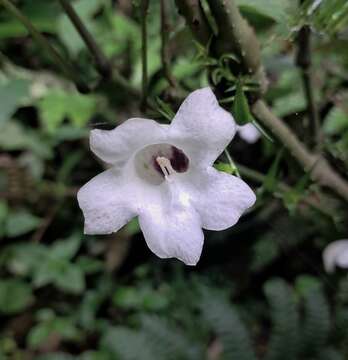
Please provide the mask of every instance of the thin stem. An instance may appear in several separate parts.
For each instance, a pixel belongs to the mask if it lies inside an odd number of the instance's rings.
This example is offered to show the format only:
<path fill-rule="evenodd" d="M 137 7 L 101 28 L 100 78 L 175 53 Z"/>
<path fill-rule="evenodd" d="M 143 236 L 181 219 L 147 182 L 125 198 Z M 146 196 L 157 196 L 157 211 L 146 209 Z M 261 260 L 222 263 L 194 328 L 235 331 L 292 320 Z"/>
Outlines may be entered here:
<path fill-rule="evenodd" d="M 80 78 L 76 76 L 76 72 L 69 63 L 65 61 L 65 60 L 49 42 L 36 28 L 26 16 L 9 0 L 0 0 L 0 3 L 19 21 L 23 24 L 35 41 L 50 54 L 54 62 L 60 67 L 67 77 L 73 80 L 78 88 L 82 92 L 88 92 L 89 90 L 88 86 L 82 82 Z"/>
<path fill-rule="evenodd" d="M 148 78 L 147 55 L 147 19 L 149 3 L 149 0 L 142 0 L 141 7 L 141 22 L 142 44 L 142 52 L 141 50 L 142 58 L 142 94 L 141 107 L 142 111 L 145 111 L 147 106 L 148 88 Z"/>
<path fill-rule="evenodd" d="M 89 31 L 71 4 L 66 0 L 59 0 L 62 7 L 85 43 L 90 52 L 94 59 L 98 72 L 104 77 L 109 76 L 111 72 L 111 68 L 109 60 L 108 60 L 90 32 Z"/>
<path fill-rule="evenodd" d="M 161 0 L 160 5 L 161 3 L 161 38 L 162 42 L 161 47 L 161 55 L 163 71 L 164 75 L 171 86 L 175 88 L 177 87 L 177 83 L 171 72 L 170 63 L 170 55 L 168 46 L 168 42 L 170 30 L 170 25 L 168 19 L 168 0 Z"/>
<path fill-rule="evenodd" d="M 300 30 L 298 36 L 298 49 L 296 58 L 296 62 L 297 66 L 301 69 L 303 83 L 305 94 L 307 101 L 307 111 L 310 121 L 312 134 L 314 134 L 314 143 L 319 150 L 321 148 L 322 138 L 319 117 L 318 110 L 316 105 L 314 96 L 312 76 L 311 67 L 312 63 L 310 38 L 311 32 L 309 25 L 304 25 Z"/>

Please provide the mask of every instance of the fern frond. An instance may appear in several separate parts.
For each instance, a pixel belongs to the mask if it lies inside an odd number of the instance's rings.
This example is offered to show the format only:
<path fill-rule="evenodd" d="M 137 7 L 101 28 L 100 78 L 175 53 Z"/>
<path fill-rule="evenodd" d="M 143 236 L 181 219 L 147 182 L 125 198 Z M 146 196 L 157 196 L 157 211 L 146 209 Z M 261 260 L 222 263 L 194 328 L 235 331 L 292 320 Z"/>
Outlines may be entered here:
<path fill-rule="evenodd" d="M 286 282 L 280 279 L 275 279 L 267 282 L 264 288 L 264 291 L 271 308 L 272 323 L 273 323 L 271 339 L 270 340 L 266 357 L 266 360 L 292 360 L 296 359 L 300 349 L 298 336 L 299 326 L 299 318 L 293 292 Z"/>
<path fill-rule="evenodd" d="M 204 358 L 204 352 L 202 348 L 190 342 L 188 338 L 177 329 L 173 328 L 166 320 L 154 315 L 144 315 L 141 320 L 142 326 L 142 331 L 151 347 L 156 350 L 156 352 L 164 355 L 166 360 L 195 360 Z"/>
<path fill-rule="evenodd" d="M 223 346 L 223 358 L 230 360 L 257 360 L 253 350 L 249 335 L 244 325 L 240 319 L 238 313 L 223 297 L 212 291 L 207 290 L 202 292 L 202 299 L 200 305 L 202 311 L 203 317 L 209 324 L 220 340 Z"/>
<path fill-rule="evenodd" d="M 327 342 L 330 330 L 330 319 L 329 306 L 321 288 L 318 287 L 310 290 L 304 294 L 304 304 L 305 316 L 303 329 L 301 338 L 302 340 L 302 353 L 308 357 L 317 355 L 323 348 Z"/>

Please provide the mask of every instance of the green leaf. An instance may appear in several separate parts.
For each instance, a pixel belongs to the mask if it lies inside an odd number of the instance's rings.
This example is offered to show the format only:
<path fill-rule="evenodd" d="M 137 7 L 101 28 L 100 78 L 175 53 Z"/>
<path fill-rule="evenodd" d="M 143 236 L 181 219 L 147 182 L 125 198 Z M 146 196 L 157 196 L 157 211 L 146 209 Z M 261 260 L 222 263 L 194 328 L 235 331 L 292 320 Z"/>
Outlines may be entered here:
<path fill-rule="evenodd" d="M 238 124 L 245 124 L 249 122 L 253 121 L 253 117 L 250 111 L 247 99 L 243 91 L 242 84 L 240 80 L 238 80 L 236 87 L 236 92 L 232 111 L 233 115 L 236 120 Z"/>
<path fill-rule="evenodd" d="M 26 283 L 22 281 L 13 279 L 14 280 L 0 280 L 0 312 L 7 314 L 12 314 L 17 313 L 25 309 L 31 303 L 33 298 L 32 293 L 30 286 Z"/>
<path fill-rule="evenodd" d="M 78 340 L 80 336 L 80 333 L 73 322 L 71 318 L 55 317 L 55 316 L 47 321 L 39 323 L 31 329 L 28 335 L 27 340 L 29 347 L 34 349 L 46 342 L 50 336 L 54 334 L 57 335 L 64 340 Z"/>
<path fill-rule="evenodd" d="M 55 280 L 54 282 L 57 287 L 66 292 L 74 294 L 78 294 L 82 293 L 85 288 L 85 278 L 83 273 L 81 269 L 77 265 L 73 264 L 67 263 L 62 272 L 55 274 Z"/>
<path fill-rule="evenodd" d="M 41 120 L 46 129 L 50 133 L 54 133 L 60 126 L 63 122 L 65 118 L 68 118 L 75 127 L 81 127 L 87 123 L 95 112 L 97 103 L 95 97 L 91 95 L 83 95 L 75 93 L 64 92 L 60 90 L 55 90 L 48 93 L 40 100 L 38 104 Z"/>
<path fill-rule="evenodd" d="M 49 257 L 39 265 L 35 270 L 33 277 L 33 282 L 36 287 L 39 287 L 47 285 L 51 283 L 64 292 L 75 294 L 80 294 L 85 288 L 85 280 L 84 275 L 81 269 L 76 264 L 68 262 L 67 260 L 55 259 Z"/>
<path fill-rule="evenodd" d="M 113 303 L 117 306 L 127 309 L 133 308 L 137 308 L 141 305 L 142 301 L 142 300 L 139 296 L 138 292 L 135 288 L 131 287 L 121 287 L 119 288 L 118 288 L 112 299 Z"/>
<path fill-rule="evenodd" d="M 264 16 L 272 19 L 277 22 L 281 23 L 286 21 L 288 16 L 288 9 L 291 3 L 291 0 L 237 0 L 236 2 L 238 6 L 242 9 L 251 10 Z"/>
<path fill-rule="evenodd" d="M 7 219 L 5 228 L 5 232 L 8 237 L 15 237 L 23 235 L 37 228 L 41 224 L 41 219 L 33 215 L 26 210 L 18 210 L 18 211 L 10 213 Z"/>
<path fill-rule="evenodd" d="M 0 82 L 0 126 L 4 124 L 5 122 L 9 120 L 15 111 L 19 106 L 23 100 L 29 93 L 29 88 L 30 82 L 26 80 L 16 79 L 11 79 L 8 83 L 2 84 Z"/>
<path fill-rule="evenodd" d="M 8 151 L 21 150 L 29 150 L 31 151 L 41 158 L 50 158 L 52 154 L 52 151 L 48 145 L 39 135 L 36 131 L 27 128 L 14 121 L 6 123 L 2 126 L 0 126 L 0 148 Z"/>
<path fill-rule="evenodd" d="M 80 247 L 81 242 L 81 238 L 80 234 L 73 234 L 68 238 L 63 240 L 59 240 L 57 241 L 51 246 L 50 251 L 50 257 L 53 258 L 58 259 L 69 260 L 73 258 L 76 254 Z"/>
<path fill-rule="evenodd" d="M 99 272 L 103 270 L 104 269 L 104 265 L 102 261 L 90 257 L 84 256 L 79 256 L 76 263 L 83 273 L 90 274 Z"/>
<path fill-rule="evenodd" d="M 348 113 L 343 110 L 342 108 L 338 107 L 333 107 L 327 115 L 324 121 L 323 129 L 324 133 L 328 134 L 329 135 L 333 135 L 341 133 L 343 130 L 348 129 Z"/>

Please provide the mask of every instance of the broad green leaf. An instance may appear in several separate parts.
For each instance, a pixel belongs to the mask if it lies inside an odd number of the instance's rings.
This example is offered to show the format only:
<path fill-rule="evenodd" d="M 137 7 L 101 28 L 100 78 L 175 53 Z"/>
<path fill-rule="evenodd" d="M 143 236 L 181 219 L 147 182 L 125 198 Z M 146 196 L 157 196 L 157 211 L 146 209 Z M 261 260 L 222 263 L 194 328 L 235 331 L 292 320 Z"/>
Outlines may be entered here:
<path fill-rule="evenodd" d="M 325 133 L 329 135 L 333 135 L 341 133 L 343 130 L 348 129 L 348 113 L 343 110 L 342 108 L 338 107 L 333 107 L 327 115 L 324 121 L 323 129 Z"/>
<path fill-rule="evenodd" d="M 23 235 L 37 228 L 41 224 L 41 219 L 35 216 L 29 212 L 25 210 L 19 210 L 14 212 L 10 212 L 7 219 L 5 227 L 5 232 L 8 237 L 15 237 Z"/>
<path fill-rule="evenodd" d="M 45 246 L 40 244 L 28 243 L 19 243 L 6 249 L 7 253 L 6 266 L 9 271 L 17 275 L 23 276 L 27 276 L 31 274 L 38 265 L 47 255 Z"/>
<path fill-rule="evenodd" d="M 301 88 L 298 88 L 293 92 L 287 95 L 281 97 L 275 100 L 273 108 L 274 111 L 277 116 L 281 117 L 303 111 L 306 107 L 306 99 Z"/>
<path fill-rule="evenodd" d="M 1 84 L 0 82 L 0 126 L 10 119 L 16 110 L 21 104 L 23 100 L 29 93 L 29 88 L 30 82 L 26 80 L 16 79 L 11 79 L 7 83 Z"/>
<path fill-rule="evenodd" d="M 68 118 L 75 127 L 81 127 L 88 122 L 96 110 L 97 101 L 95 97 L 91 95 L 83 95 L 76 93 L 63 92 L 62 90 L 55 90 L 49 93 L 48 93 L 40 100 L 38 104 L 41 120 L 48 132 L 53 134 L 60 126 L 63 122 L 65 118 Z"/>
<path fill-rule="evenodd" d="M 36 348 L 48 340 L 49 337 L 54 334 L 59 335 L 62 339 L 67 340 L 78 340 L 80 336 L 80 333 L 73 322 L 71 318 L 55 317 L 49 320 L 39 323 L 31 329 L 28 335 L 27 340 L 28 344 L 30 348 Z"/>
<path fill-rule="evenodd" d="M 51 158 L 52 152 L 47 142 L 39 136 L 37 132 L 31 129 L 23 128 L 25 127 L 14 121 L 12 121 L 0 126 L 0 149 L 9 151 L 20 150 L 30 150 L 41 158 Z"/>
<path fill-rule="evenodd" d="M 239 7 L 243 10 L 244 9 L 250 10 L 272 19 L 277 22 L 281 23 L 286 21 L 288 14 L 288 10 L 291 4 L 291 0 L 237 0 L 236 2 Z"/>
<path fill-rule="evenodd" d="M 77 266 L 80 268 L 82 272 L 86 274 L 90 274 L 102 271 L 104 269 L 104 265 L 102 261 L 90 257 L 84 256 L 79 256 L 76 262 Z"/>
<path fill-rule="evenodd" d="M 54 282 L 57 287 L 65 292 L 76 294 L 80 294 L 85 288 L 85 279 L 84 274 L 78 265 L 70 263 L 66 263 L 65 267 L 63 268 L 61 272 L 55 274 L 55 280 Z"/>
<path fill-rule="evenodd" d="M 78 250 L 80 247 L 81 242 L 81 238 L 80 234 L 74 234 L 69 237 L 69 238 L 61 240 L 56 241 L 51 247 L 50 250 L 50 257 L 57 259 L 69 260 L 73 258 L 76 254 Z"/>
<path fill-rule="evenodd" d="M 13 279 L 11 280 L 0 280 L 0 313 L 11 314 L 19 312 L 25 309 L 31 302 L 33 298 L 30 286 L 26 283 L 22 281 Z"/>

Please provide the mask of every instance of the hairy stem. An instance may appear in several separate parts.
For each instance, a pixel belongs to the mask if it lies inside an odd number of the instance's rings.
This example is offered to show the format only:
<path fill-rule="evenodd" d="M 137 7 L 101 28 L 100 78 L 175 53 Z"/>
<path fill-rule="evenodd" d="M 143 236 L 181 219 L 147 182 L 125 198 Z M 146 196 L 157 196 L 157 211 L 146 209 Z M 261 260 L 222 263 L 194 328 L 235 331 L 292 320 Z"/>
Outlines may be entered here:
<path fill-rule="evenodd" d="M 145 111 L 147 106 L 148 88 L 148 78 L 147 55 L 147 19 L 149 4 L 149 0 L 142 0 L 141 5 L 141 22 L 142 44 L 142 51 L 141 49 L 142 57 L 142 94 L 141 107 L 142 111 Z"/>
<path fill-rule="evenodd" d="M 69 18 L 77 31 L 80 35 L 93 57 L 98 71 L 103 77 L 109 76 L 111 72 L 111 68 L 110 63 L 97 43 L 94 38 L 76 12 L 72 5 L 66 0 L 59 0 L 60 3 L 66 14 Z"/>
<path fill-rule="evenodd" d="M 52 59 L 61 69 L 65 75 L 73 81 L 81 92 L 89 92 L 89 88 L 76 74 L 76 72 L 73 68 L 60 54 L 40 32 L 36 28 L 26 16 L 9 0 L 0 0 L 0 2 L 16 19 L 22 23 L 29 33 L 38 44 L 50 55 Z"/>

